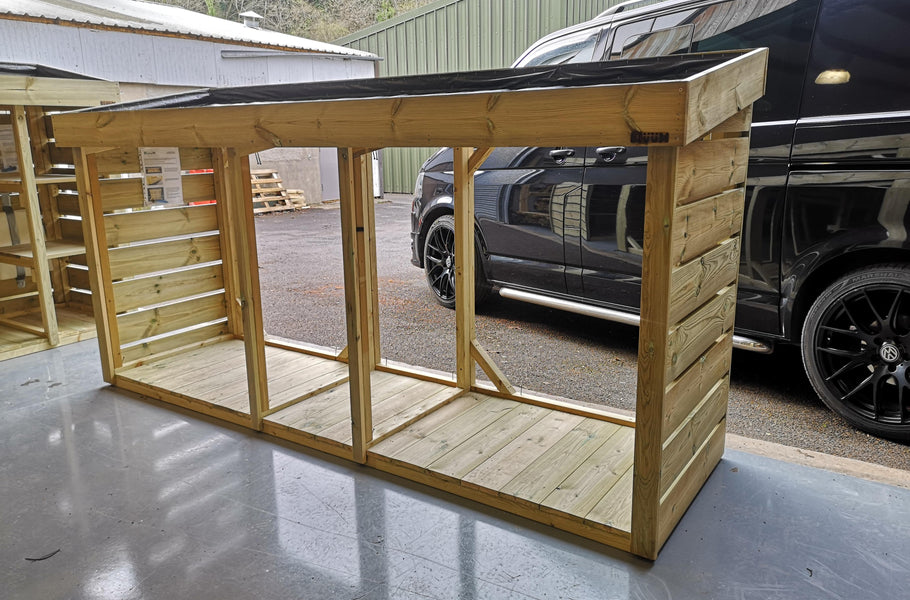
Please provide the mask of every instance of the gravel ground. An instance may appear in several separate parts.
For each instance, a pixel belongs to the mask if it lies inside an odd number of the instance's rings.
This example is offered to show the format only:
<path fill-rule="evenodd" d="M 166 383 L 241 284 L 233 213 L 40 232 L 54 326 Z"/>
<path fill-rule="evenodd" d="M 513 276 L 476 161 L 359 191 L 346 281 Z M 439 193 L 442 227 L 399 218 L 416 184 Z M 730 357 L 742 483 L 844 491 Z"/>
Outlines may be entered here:
<path fill-rule="evenodd" d="M 616 324 L 499 298 L 478 310 L 476 325 L 478 340 L 495 358 L 515 386 L 624 410 L 634 410 L 635 396 L 637 328 Z M 339 213 L 336 204 L 296 212 L 262 215 L 256 219 L 265 328 L 268 334 L 338 348 L 346 344 L 344 316 Z M 856 431 L 826 408 L 812 390 L 803 372 L 798 351 L 785 347 L 768 356 L 734 351 L 727 431 L 739 435 L 910 471 L 910 448 Z M 454 312 L 436 304 L 420 270 L 410 265 L 409 203 L 406 197 L 394 196 L 376 205 L 381 344 L 383 358 L 445 371 L 455 371 Z"/>

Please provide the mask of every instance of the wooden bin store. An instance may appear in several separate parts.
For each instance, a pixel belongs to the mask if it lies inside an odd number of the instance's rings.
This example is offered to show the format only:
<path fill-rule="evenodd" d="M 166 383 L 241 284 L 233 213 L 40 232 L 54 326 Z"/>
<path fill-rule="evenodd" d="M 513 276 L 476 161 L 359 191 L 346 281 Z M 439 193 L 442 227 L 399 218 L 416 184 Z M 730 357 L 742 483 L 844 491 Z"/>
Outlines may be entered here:
<path fill-rule="evenodd" d="M 76 172 L 86 200 L 83 224 L 104 377 L 111 384 L 364 464 L 653 559 L 721 457 L 723 451 L 739 251 L 752 103 L 763 94 L 767 52 L 756 50 L 622 62 L 203 92 L 53 117 L 58 143 L 75 146 Z M 473 173 L 495 146 L 608 146 L 649 146 L 636 419 L 632 419 L 518 393 L 475 338 L 473 304 Z M 369 152 L 385 146 L 453 146 L 454 152 L 457 310 L 457 373 L 451 380 L 380 364 L 375 236 Z M 348 345 L 338 356 L 266 338 L 263 331 L 248 154 L 274 146 L 338 147 L 346 318 Z M 137 172 L 139 147 L 179 147 L 185 201 L 211 200 L 215 203 L 147 210 L 140 185 L 120 176 Z M 482 368 L 494 385 L 475 383 L 475 364 Z"/>
<path fill-rule="evenodd" d="M 95 336 L 95 324 L 90 312 L 89 283 L 84 259 L 85 249 L 80 220 L 80 206 L 71 150 L 56 146 L 48 116 L 50 112 L 119 101 L 119 86 L 115 83 L 84 78 L 75 74 L 28 65 L 0 64 L 0 152 L 2 156 L 0 192 L 4 215 L 0 219 L 0 360 L 22 355 Z"/>

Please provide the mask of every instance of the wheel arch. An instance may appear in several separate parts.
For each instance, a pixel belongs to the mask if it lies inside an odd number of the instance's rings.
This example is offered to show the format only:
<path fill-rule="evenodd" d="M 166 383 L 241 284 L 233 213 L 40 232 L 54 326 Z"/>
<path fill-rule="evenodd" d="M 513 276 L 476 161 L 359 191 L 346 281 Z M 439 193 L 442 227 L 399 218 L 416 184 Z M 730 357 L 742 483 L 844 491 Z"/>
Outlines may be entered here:
<path fill-rule="evenodd" d="M 799 343 L 804 322 L 812 304 L 825 289 L 844 276 L 865 267 L 888 264 L 910 264 L 910 249 L 902 248 L 870 248 L 849 252 L 845 254 L 829 256 L 828 260 L 814 267 L 810 272 L 789 295 L 783 295 L 782 328 L 785 338 L 794 343 Z"/>
<path fill-rule="evenodd" d="M 426 211 L 423 217 L 417 238 L 416 247 L 420 268 L 425 268 L 424 259 L 424 253 L 427 233 L 434 222 L 440 217 L 444 215 L 454 215 L 454 208 L 451 202 L 437 202 Z M 487 254 L 485 242 L 478 224 L 475 219 L 474 231 L 476 248 L 479 249 L 484 258 Z M 481 260 L 481 264 L 484 269 L 485 260 Z"/>

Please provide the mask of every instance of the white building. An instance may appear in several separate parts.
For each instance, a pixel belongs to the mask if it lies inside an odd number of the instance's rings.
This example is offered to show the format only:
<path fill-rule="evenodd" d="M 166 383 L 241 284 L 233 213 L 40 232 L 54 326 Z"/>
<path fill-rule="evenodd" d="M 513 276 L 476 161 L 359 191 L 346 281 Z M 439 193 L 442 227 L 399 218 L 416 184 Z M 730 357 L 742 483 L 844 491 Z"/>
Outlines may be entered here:
<path fill-rule="evenodd" d="M 171 6 L 131 0 L 3 0 L 0 4 L 0 62 L 38 64 L 119 82 L 123 101 L 151 97 L 205 87 L 225 87 L 374 77 L 377 58 L 374 54 L 257 28 L 256 14 L 244 14 L 245 25 Z M 302 189 L 308 199 L 338 198 L 334 150 L 299 149 L 268 151 L 252 159 L 279 170 L 288 187 Z M 319 179 L 321 155 L 327 177 L 323 183 Z"/>

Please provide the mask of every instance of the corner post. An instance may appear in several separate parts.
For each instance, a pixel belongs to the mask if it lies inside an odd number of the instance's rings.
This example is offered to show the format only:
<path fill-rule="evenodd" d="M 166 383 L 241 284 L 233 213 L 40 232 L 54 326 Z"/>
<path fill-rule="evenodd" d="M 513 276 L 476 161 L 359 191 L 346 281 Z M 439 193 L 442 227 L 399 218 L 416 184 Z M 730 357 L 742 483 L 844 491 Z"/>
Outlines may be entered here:
<path fill-rule="evenodd" d="M 363 174 L 363 155 L 351 148 L 338 148 L 338 154 L 345 299 L 351 416 L 353 460 L 362 464 L 366 462 L 366 453 L 372 438 L 371 375 L 374 365 L 373 318 L 376 308 L 373 304 L 371 278 L 369 240 L 375 234 L 371 231 L 368 235 L 366 229 L 373 225 L 368 219 L 371 208 L 366 206 L 367 200 L 372 205 L 372 194 L 363 188 L 370 179 Z"/>
<path fill-rule="evenodd" d="M 666 374 L 667 346 L 670 325 L 669 314 L 672 227 L 675 204 L 678 149 L 674 147 L 654 147 L 649 150 L 647 168 L 641 299 L 641 322 L 639 334 L 637 395 L 632 508 L 631 551 L 640 556 L 655 559 L 660 548 L 658 538 L 663 437 L 662 432 L 664 394 L 668 383 Z"/>
<path fill-rule="evenodd" d="M 59 338 L 48 259 L 46 249 L 46 239 L 40 205 L 34 164 L 28 127 L 28 120 L 23 106 L 17 105 L 12 108 L 13 127 L 17 150 L 17 156 L 21 178 L 21 197 L 26 200 L 29 234 L 33 257 L 32 264 L 33 276 L 36 280 L 39 294 L 39 303 L 43 327 L 50 346 L 59 345 Z"/>
<path fill-rule="evenodd" d="M 239 153 L 235 148 L 221 149 L 221 161 L 217 166 L 223 168 L 227 206 L 233 221 L 233 231 L 221 233 L 235 236 L 233 244 L 236 254 L 234 258 L 237 262 L 237 298 L 227 298 L 232 302 L 239 300 L 245 351 L 248 390 L 250 403 L 251 427 L 261 431 L 263 415 L 269 406 L 267 373 L 258 264 L 249 163 L 247 156 Z"/>
<path fill-rule="evenodd" d="M 93 312 L 96 321 L 97 335 L 101 358 L 102 375 L 105 382 L 113 384 L 117 369 L 122 365 L 122 357 L 119 347 L 119 332 L 114 304 L 109 254 L 103 214 L 102 201 L 95 157 L 87 153 L 81 148 L 74 148 L 73 152 L 79 204 L 90 286 Z"/>

